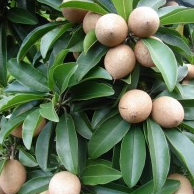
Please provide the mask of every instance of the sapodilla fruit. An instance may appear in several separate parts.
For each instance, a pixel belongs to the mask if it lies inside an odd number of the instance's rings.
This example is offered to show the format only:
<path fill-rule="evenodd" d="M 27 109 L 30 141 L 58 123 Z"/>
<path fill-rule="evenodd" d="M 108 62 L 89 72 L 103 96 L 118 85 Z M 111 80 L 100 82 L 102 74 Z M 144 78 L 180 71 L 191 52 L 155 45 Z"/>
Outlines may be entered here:
<path fill-rule="evenodd" d="M 185 79 L 189 80 L 194 78 L 194 65 L 188 64 L 187 63 L 188 71 L 188 72 L 185 78 Z"/>
<path fill-rule="evenodd" d="M 22 130 L 22 124 L 20 125 L 15 129 L 11 132 L 11 135 L 16 136 L 14 137 L 22 138 L 22 132 L 23 128 Z M 35 134 L 34 132 L 34 137 L 38 135 L 46 124 L 46 119 L 43 118 L 42 120 L 36 129 Z"/>
<path fill-rule="evenodd" d="M 176 127 L 183 121 L 184 117 L 184 110 L 182 106 L 179 102 L 179 101 L 171 97 L 167 96 L 163 96 L 158 98 L 153 101 L 152 111 L 151 115 L 154 120 L 161 126 L 165 128 L 171 128 Z"/>
<path fill-rule="evenodd" d="M 21 187 L 24 183 L 26 180 L 26 172 L 24 166 L 17 160 L 12 159 L 8 160 L 3 168 L 3 170 L 0 176 L 0 185 L 4 192 L 8 194 L 15 194 L 19 191 Z"/>
<path fill-rule="evenodd" d="M 152 101 L 149 95 L 145 92 L 141 90 L 137 89 L 133 89 L 125 93 L 121 98 L 119 104 L 119 111 L 122 118 L 127 121 L 131 123 L 139 123 L 147 119 L 149 116 L 151 112 L 152 108 Z"/>
<path fill-rule="evenodd" d="M 39 194 L 49 194 L 49 191 L 47 190 L 41 193 Z"/>
<path fill-rule="evenodd" d="M 0 186 L 0 194 L 5 194 L 5 193 Z"/>
<path fill-rule="evenodd" d="M 81 188 L 81 184 L 79 178 L 75 175 L 67 171 L 63 171 L 54 175 L 51 180 L 49 184 L 49 194 L 80 194 Z"/>
<path fill-rule="evenodd" d="M 111 47 L 116 46 L 122 43 L 127 38 L 128 34 L 128 29 L 127 24 L 124 19 L 120 16 L 116 14 L 112 13 L 110 13 L 100 17 L 96 24 L 95 31 L 97 39 L 101 44 Z"/>
<path fill-rule="evenodd" d="M 158 14 L 157 15 L 156 11 L 149 7 L 138 7 L 132 11 L 129 17 L 128 22 L 129 29 L 135 36 L 140 37 L 148 37 L 153 35 L 154 34 L 155 34 L 159 27 L 160 22 Z"/>
<path fill-rule="evenodd" d="M 109 49 L 109 50 L 106 55 L 104 60 L 104 64 L 105 68 L 115 80 L 118 79 L 124 78 L 126 76 L 130 73 L 131 73 L 135 66 L 136 61 L 135 56 L 133 50 L 128 46 L 123 44 L 118 46 Z"/>
<path fill-rule="evenodd" d="M 175 192 L 172 194 L 193 194 L 193 190 L 190 182 L 185 176 L 177 173 L 172 173 L 174 174 L 171 174 L 167 177 L 170 179 L 172 179 L 180 181 L 180 185 L 179 189 Z"/>
<path fill-rule="evenodd" d="M 73 8 L 62 8 L 62 13 L 65 18 L 70 22 L 75 23 L 82 23 L 84 18 L 87 13 L 87 11 L 83 9 Z M 64 3 L 68 1 L 71 1 L 69 0 L 63 0 L 62 4 L 63 3 Z"/>
<path fill-rule="evenodd" d="M 167 1 L 166 6 L 179 6 L 179 4 L 175 1 Z"/>
<path fill-rule="evenodd" d="M 96 25 L 97 22 L 102 15 L 92 12 L 88 12 L 85 16 L 83 22 L 83 29 L 86 34 L 91 30 L 95 29 Z"/>

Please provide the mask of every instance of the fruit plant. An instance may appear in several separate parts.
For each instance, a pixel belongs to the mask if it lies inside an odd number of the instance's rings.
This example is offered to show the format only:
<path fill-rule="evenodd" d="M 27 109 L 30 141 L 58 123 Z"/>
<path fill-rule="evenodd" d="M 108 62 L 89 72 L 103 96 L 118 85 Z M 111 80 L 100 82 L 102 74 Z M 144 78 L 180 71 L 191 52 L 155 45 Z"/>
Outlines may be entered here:
<path fill-rule="evenodd" d="M 35 194 L 39 193 L 50 194 L 160 194 L 192 194 L 194 183 L 194 58 L 193 50 L 194 38 L 194 4 L 191 0 L 174 2 L 162 0 L 63 0 L 1 0 L 0 5 L 0 173 L 0 193 L 13 194 Z"/>

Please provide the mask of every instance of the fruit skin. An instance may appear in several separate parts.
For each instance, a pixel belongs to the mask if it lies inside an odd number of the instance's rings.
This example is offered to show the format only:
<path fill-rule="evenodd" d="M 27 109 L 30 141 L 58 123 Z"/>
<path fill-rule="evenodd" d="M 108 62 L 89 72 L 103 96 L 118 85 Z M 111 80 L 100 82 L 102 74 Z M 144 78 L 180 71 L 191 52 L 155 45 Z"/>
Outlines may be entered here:
<path fill-rule="evenodd" d="M 88 12 L 85 16 L 83 22 L 83 29 L 86 34 L 91 30 L 95 29 L 96 25 L 97 22 L 102 15 L 92 12 Z"/>
<path fill-rule="evenodd" d="M 96 24 L 95 30 L 96 36 L 99 42 L 104 45 L 111 47 L 116 46 L 122 43 L 127 37 L 128 33 L 128 29 L 127 24 L 123 18 L 117 14 L 109 13 L 99 18 L 99 19 Z"/>
<path fill-rule="evenodd" d="M 11 135 L 16 136 L 14 137 L 22 138 L 22 124 L 20 125 L 15 129 L 11 132 Z M 36 129 L 35 134 L 34 132 L 34 137 L 38 135 L 46 124 L 46 119 L 42 119 L 42 120 Z"/>
<path fill-rule="evenodd" d="M 5 193 L 0 186 L 0 194 L 5 194 Z"/>
<path fill-rule="evenodd" d="M 8 160 L 3 168 L 2 175 L 1 173 L 0 180 L 0 185 L 4 192 L 8 194 L 14 194 L 18 192 L 26 180 L 26 172 L 24 166 L 17 160 L 11 159 L 9 160 Z"/>
<path fill-rule="evenodd" d="M 51 180 L 49 184 L 49 193 L 52 194 L 80 194 L 81 189 L 81 185 L 80 181 L 77 176 L 67 171 L 63 171 L 54 175 Z"/>
<path fill-rule="evenodd" d="M 180 174 L 176 173 L 172 173 L 174 174 L 170 174 L 168 177 L 169 179 L 173 179 L 178 180 L 180 181 L 180 185 L 179 189 L 175 192 L 172 194 L 193 194 L 193 190 L 191 184 L 188 179 L 184 176 Z"/>
<path fill-rule="evenodd" d="M 106 55 L 104 61 L 105 68 L 115 80 L 118 79 L 120 79 L 126 76 L 130 73 L 131 73 L 135 66 L 136 61 L 134 53 L 132 49 L 128 46 L 123 44 L 112 48 L 110 49 L 109 50 Z"/>
<path fill-rule="evenodd" d="M 187 65 L 188 69 L 188 73 L 185 78 L 185 79 L 189 80 L 194 78 L 194 65 L 188 64 Z"/>
<path fill-rule="evenodd" d="M 168 1 L 166 4 L 166 6 L 179 6 L 179 4 L 175 1 Z"/>
<path fill-rule="evenodd" d="M 148 37 L 153 35 L 158 30 L 160 22 L 158 14 L 151 8 L 149 7 L 138 7 L 132 11 L 129 17 L 128 22 L 129 29 L 135 36 L 140 37 Z"/>
<path fill-rule="evenodd" d="M 151 112 L 152 108 L 152 101 L 149 95 L 145 92 L 141 90 L 137 89 L 133 89 L 125 93 L 121 98 L 119 104 L 119 112 L 123 119 L 131 123 L 139 123 L 147 119 L 149 116 Z"/>
<path fill-rule="evenodd" d="M 49 194 L 49 191 L 47 190 L 41 193 L 39 194 Z"/>
<path fill-rule="evenodd" d="M 81 53 L 79 52 L 73 52 L 73 56 L 76 60 L 78 58 Z"/>
<path fill-rule="evenodd" d="M 153 101 L 152 113 L 151 114 L 152 118 L 161 126 L 165 128 L 171 128 L 176 127 L 183 121 L 184 117 L 184 110 L 182 106 L 179 102 L 179 101 L 171 97 L 167 96 L 162 96 Z"/>
<path fill-rule="evenodd" d="M 65 18 L 70 22 L 75 23 L 82 23 L 84 18 L 87 13 L 87 11 L 82 9 L 74 8 L 62 8 L 62 13 Z M 64 3 L 70 0 L 63 0 L 62 4 L 63 3 Z"/>

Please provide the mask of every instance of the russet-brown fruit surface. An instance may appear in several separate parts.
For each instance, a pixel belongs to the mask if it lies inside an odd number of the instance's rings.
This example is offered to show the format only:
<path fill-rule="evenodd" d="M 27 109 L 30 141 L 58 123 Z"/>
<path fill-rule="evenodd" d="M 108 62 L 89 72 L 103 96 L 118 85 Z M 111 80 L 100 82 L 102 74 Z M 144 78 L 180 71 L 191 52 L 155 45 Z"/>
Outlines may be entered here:
<path fill-rule="evenodd" d="M 166 6 L 179 6 L 179 4 L 175 1 L 168 1 L 166 4 Z"/>
<path fill-rule="evenodd" d="M 135 56 L 133 50 L 128 46 L 123 44 L 118 46 L 117 46 L 110 49 L 109 50 L 106 55 L 104 60 L 104 64 L 105 68 L 115 80 L 123 78 L 131 73 L 135 66 L 136 61 Z"/>
<path fill-rule="evenodd" d="M 158 98 L 153 101 L 152 113 L 151 114 L 152 118 L 161 126 L 165 128 L 171 128 L 176 127 L 183 121 L 184 117 L 184 110 L 182 106 L 179 101 L 171 97 L 167 96 L 163 96 Z"/>
<path fill-rule="evenodd" d="M 0 186 L 0 194 L 5 194 L 5 193 Z"/>
<path fill-rule="evenodd" d="M 51 180 L 49 184 L 49 194 L 80 194 L 81 189 L 81 185 L 80 181 L 77 176 L 67 171 L 63 171 L 54 175 Z"/>
<path fill-rule="evenodd" d="M 101 16 L 101 15 L 96 13 L 90 12 L 88 12 L 85 16 L 83 22 L 83 29 L 86 34 L 91 30 L 95 29 L 97 21 L 98 21 Z"/>
<path fill-rule="evenodd" d="M 171 179 L 174 179 L 180 181 L 180 185 L 179 189 L 175 192 L 172 194 L 193 194 L 193 190 L 191 184 L 187 178 L 183 175 L 176 173 L 174 173 L 168 176 L 170 177 L 167 178 Z"/>
<path fill-rule="evenodd" d="M 149 116 L 151 112 L 152 108 L 152 101 L 149 95 L 145 92 L 141 90 L 135 89 L 134 89 L 125 93 L 121 98 L 119 104 L 119 112 L 123 119 L 131 123 L 139 123 L 147 119 Z"/>
<path fill-rule="evenodd" d="M 1 173 L 0 180 L 0 185 L 4 192 L 8 194 L 14 194 L 18 192 L 26 180 L 26 172 L 24 166 L 17 160 L 11 159 L 9 160 L 8 160 L 3 168 L 2 175 Z"/>
<path fill-rule="evenodd" d="M 108 13 L 110 14 L 102 15 L 104 16 L 100 17 L 96 24 L 95 30 L 96 36 L 99 42 L 104 45 L 111 47 L 116 46 L 124 42 L 128 35 L 128 28 L 127 24 L 124 19 L 120 16 L 116 14 L 112 13 Z"/>
<path fill-rule="evenodd" d="M 84 18 L 87 13 L 87 11 L 82 9 L 74 8 L 62 8 L 62 13 L 65 18 L 70 22 L 75 23 L 82 23 Z M 63 0 L 63 4 L 64 3 L 68 1 L 70 0 Z"/>
<path fill-rule="evenodd" d="M 15 129 L 11 132 L 11 135 L 16 136 L 14 137 L 22 138 L 22 124 L 20 125 Z M 38 135 L 46 124 L 46 119 L 43 118 L 42 120 L 36 129 L 35 134 L 34 132 L 34 137 Z"/>
<path fill-rule="evenodd" d="M 41 193 L 39 194 L 49 194 L 49 191 L 47 190 Z"/>
<path fill-rule="evenodd" d="M 138 7 L 132 11 L 129 17 L 128 22 L 129 29 L 135 36 L 140 37 L 149 37 L 156 33 L 157 29 L 158 30 L 160 22 L 158 14 L 157 15 L 156 11 L 149 7 Z"/>
<path fill-rule="evenodd" d="M 194 78 L 194 65 L 188 64 L 187 65 L 188 69 L 188 73 L 185 78 L 185 79 L 189 80 Z"/>

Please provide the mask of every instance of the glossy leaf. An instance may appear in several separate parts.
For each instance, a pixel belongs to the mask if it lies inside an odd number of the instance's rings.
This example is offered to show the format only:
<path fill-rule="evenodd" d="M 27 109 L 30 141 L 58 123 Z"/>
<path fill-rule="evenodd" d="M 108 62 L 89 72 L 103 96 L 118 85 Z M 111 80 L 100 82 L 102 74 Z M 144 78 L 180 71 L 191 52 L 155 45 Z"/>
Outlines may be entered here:
<path fill-rule="evenodd" d="M 128 20 L 128 18 L 133 8 L 133 1 L 131 0 L 132 1 L 124 0 L 112 0 L 113 3 L 116 9 L 118 14 L 123 17 L 127 22 Z"/>
<path fill-rule="evenodd" d="M 1 101 L 0 99 L 0 111 L 4 111 L 6 110 L 17 106 L 31 101 L 43 99 L 44 97 L 44 96 L 36 94 L 17 94 L 13 96 L 4 97 Z"/>
<path fill-rule="evenodd" d="M 169 91 L 172 91 L 174 88 L 176 84 L 177 80 L 177 73 L 178 75 L 177 66 L 177 62 L 175 57 L 172 51 L 164 44 L 154 39 L 144 39 L 143 42 L 146 46 L 147 47 L 156 66 L 158 68 L 162 75 L 167 87 Z"/>
<path fill-rule="evenodd" d="M 22 132 L 22 136 L 23 142 L 25 146 L 28 150 L 31 148 L 32 140 L 37 127 L 38 127 L 41 122 L 43 118 L 41 116 L 39 112 L 39 109 L 38 109 L 34 111 L 27 116 L 24 121 L 22 128 L 23 128 Z"/>
<path fill-rule="evenodd" d="M 72 62 L 71 63 L 67 63 L 59 65 L 54 69 L 53 76 L 56 86 L 59 88 L 61 95 L 68 87 L 69 81 L 71 77 L 72 77 L 75 72 L 77 68 L 78 67 L 76 63 Z"/>
<path fill-rule="evenodd" d="M 122 176 L 120 172 L 116 170 L 105 165 L 99 164 L 95 165 L 91 165 L 85 168 L 81 176 L 81 181 L 82 179 L 83 184 L 87 185 L 91 185 L 104 184 L 111 182 L 118 179 Z"/>
<path fill-rule="evenodd" d="M 59 123 L 57 124 L 56 131 L 56 147 L 57 153 L 62 163 L 68 171 L 73 172 L 71 173 L 77 174 L 78 172 L 78 142 L 77 135 L 75 130 L 75 126 L 72 118 L 70 115 L 66 114 L 61 117 Z"/>
<path fill-rule="evenodd" d="M 32 66 L 23 62 L 22 62 L 19 64 L 18 64 L 16 59 L 12 59 L 8 61 L 8 71 L 22 84 L 34 90 L 41 92 L 47 92 L 49 91 L 48 87 L 48 83 L 47 79 L 40 71 L 36 69 Z"/>
<path fill-rule="evenodd" d="M 120 158 L 120 166 L 123 177 L 124 180 L 127 185 L 131 188 L 136 185 L 142 173 L 145 163 L 146 154 L 145 139 L 140 127 L 138 126 L 132 125 L 130 130 L 129 131 L 125 136 L 123 139 L 121 147 Z"/>
<path fill-rule="evenodd" d="M 97 13 L 102 14 L 102 15 L 108 13 L 107 11 L 97 4 L 91 1 L 87 0 L 82 1 L 76 0 L 71 0 L 73 1 L 68 1 L 64 3 L 63 2 L 61 6 L 60 7 L 60 8 L 67 7 L 71 7 L 84 9 L 90 11 Z"/>
<path fill-rule="evenodd" d="M 78 67 L 74 75 L 75 79 L 76 82 L 80 82 L 83 78 L 92 68 L 96 66 L 101 59 L 105 54 L 107 51 L 107 47 L 103 46 L 98 43 L 93 46 L 89 50 L 86 54 L 82 53 L 77 60 Z"/>
<path fill-rule="evenodd" d="M 7 61 L 7 41 L 5 29 L 5 24 L 2 22 L 0 25 L 0 85 L 5 86 L 7 85 L 7 69 L 6 65 Z"/>
<path fill-rule="evenodd" d="M 58 28 L 56 28 L 52 30 L 47 33 L 41 38 L 40 47 L 40 51 L 43 58 L 45 58 L 49 50 L 52 46 L 66 31 L 73 26 L 71 23 L 68 23 Z"/>
<path fill-rule="evenodd" d="M 12 8 L 8 11 L 7 16 L 8 20 L 10 20 L 12 22 L 16 23 L 25 24 L 34 25 L 38 23 L 38 22 L 37 18 L 25 9 L 20 8 L 16 7 Z"/>
<path fill-rule="evenodd" d="M 49 31 L 55 28 L 60 25 L 64 24 L 64 22 L 51 22 L 53 23 L 49 23 L 38 27 L 31 31 L 26 37 L 23 42 L 17 55 L 17 61 L 20 62 L 24 57 L 30 48 L 34 45 L 37 40 L 38 40 L 43 36 Z"/>
<path fill-rule="evenodd" d="M 87 52 L 97 41 L 96 35 L 95 34 L 95 30 L 90 30 L 86 35 L 84 39 L 83 45 L 84 51 L 84 53 L 88 53 Z"/>
<path fill-rule="evenodd" d="M 180 9 L 173 11 L 168 14 L 167 14 L 162 17 L 160 17 L 160 21 L 161 25 L 165 25 L 181 23 L 193 23 L 194 21 L 194 15 L 193 8 L 186 8 L 184 9 Z"/>
<path fill-rule="evenodd" d="M 185 135 L 179 131 L 175 129 L 168 129 L 170 130 L 166 130 L 165 133 L 170 144 L 172 146 L 172 150 L 175 154 L 185 165 L 192 176 L 194 176 L 194 169 L 193 162 L 192 162 L 194 159 L 194 155 L 190 153 L 194 152 L 194 145 L 190 139 Z"/>
<path fill-rule="evenodd" d="M 95 131 L 88 144 L 88 151 L 90 158 L 97 158 L 108 151 L 122 139 L 130 128 L 130 124 L 125 121 L 118 115 L 117 115 L 113 117 L 112 117 L 104 122 L 103 124 L 99 126 L 99 128 Z"/>
<path fill-rule="evenodd" d="M 71 95 L 72 100 L 85 100 L 97 98 L 101 97 L 110 96 L 114 94 L 114 91 L 111 86 L 108 85 L 103 83 L 93 82 L 84 82 L 80 84 L 75 86 L 71 89 L 72 97 Z"/>
<path fill-rule="evenodd" d="M 59 7 L 61 3 L 61 0 L 36 0 L 39 2 L 43 4 L 45 4 L 55 9 L 56 10 L 61 11 L 61 9 Z"/>
<path fill-rule="evenodd" d="M 50 183 L 51 176 L 39 176 L 41 177 L 37 177 L 29 180 L 25 183 L 22 186 L 19 192 L 17 193 L 20 194 L 28 194 L 41 193 L 41 192 L 46 190 L 47 188 L 48 190 L 49 181 Z"/>
<path fill-rule="evenodd" d="M 50 145 L 50 141 L 52 130 L 52 123 L 50 122 L 48 122 L 44 129 L 45 130 L 42 130 L 38 137 L 36 144 L 35 154 L 37 162 L 40 167 L 43 171 L 45 171 L 47 170 L 48 160 L 49 151 Z"/>
<path fill-rule="evenodd" d="M 19 151 L 19 160 L 24 166 L 29 167 L 34 167 L 38 165 L 34 157 L 28 152 L 27 152 L 22 148 L 20 148 Z"/>
<path fill-rule="evenodd" d="M 170 165 L 170 158 L 169 149 L 165 135 L 162 129 L 157 123 L 150 119 L 148 119 L 147 124 L 147 132 L 149 148 L 151 158 L 153 175 L 154 186 L 154 190 L 155 192 L 160 190 L 163 186 L 167 177 L 169 171 Z"/>
<path fill-rule="evenodd" d="M 144 7 L 142 6 L 150 7 L 156 10 L 160 7 L 164 5 L 165 5 L 166 1 L 167 0 L 140 0 L 137 5 L 137 7 Z"/>
<path fill-rule="evenodd" d="M 111 0 L 94 0 L 94 2 L 98 4 L 109 12 L 112 13 L 117 13 L 115 8 L 114 5 Z"/>

